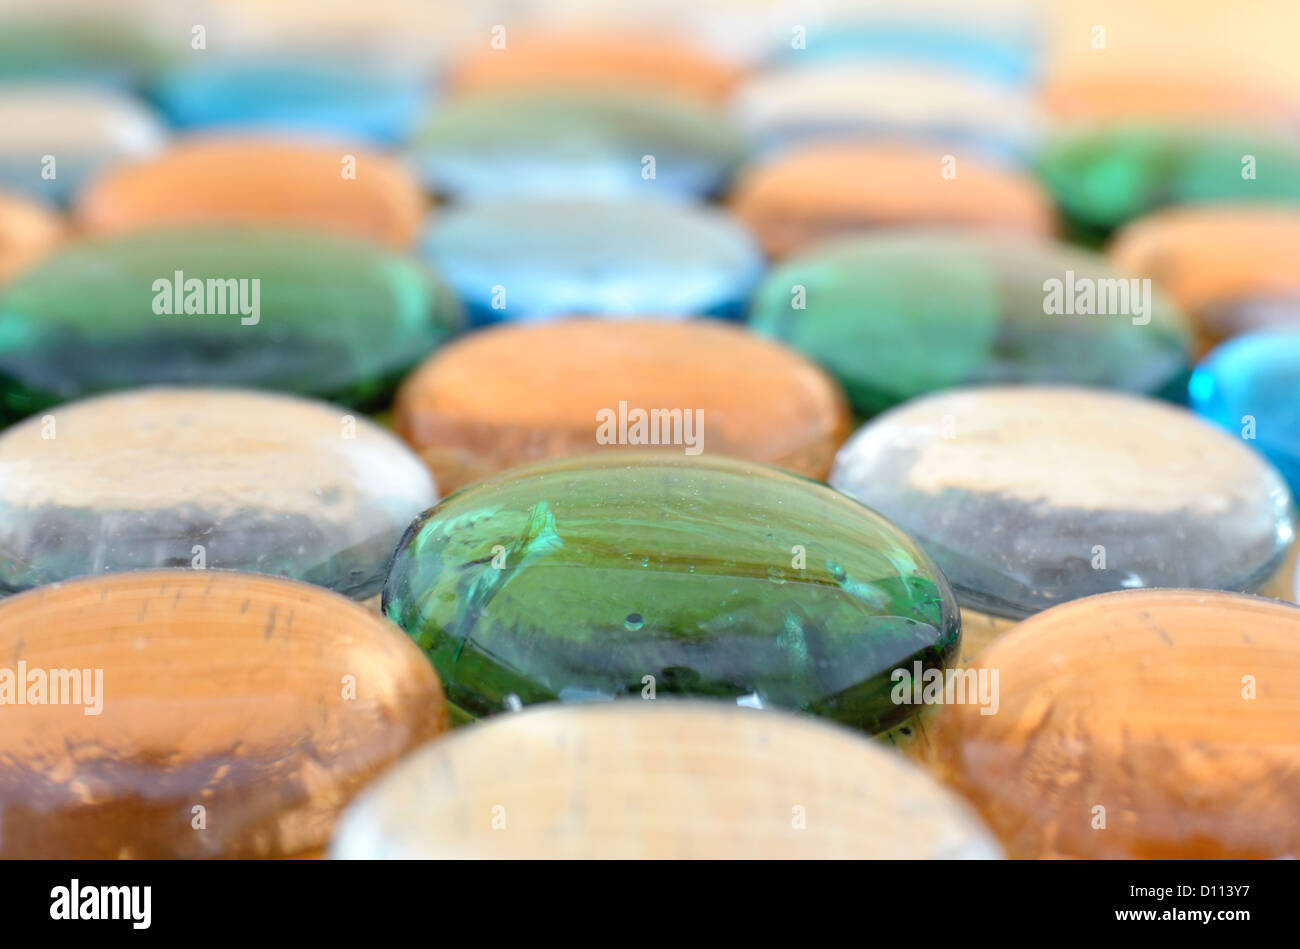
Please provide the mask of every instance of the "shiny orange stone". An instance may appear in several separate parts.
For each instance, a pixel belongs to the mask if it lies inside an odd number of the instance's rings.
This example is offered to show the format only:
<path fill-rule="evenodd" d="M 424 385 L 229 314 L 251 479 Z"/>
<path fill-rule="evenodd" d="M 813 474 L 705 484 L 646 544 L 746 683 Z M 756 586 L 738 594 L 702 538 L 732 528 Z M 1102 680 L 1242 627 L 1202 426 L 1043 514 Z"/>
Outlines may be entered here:
<path fill-rule="evenodd" d="M 613 86 L 635 86 L 719 103 L 725 100 L 743 73 L 737 66 L 714 58 L 689 44 L 667 36 L 582 31 L 571 33 L 536 33 L 509 37 L 505 49 L 482 47 L 455 65 L 447 82 L 456 95 L 510 88 L 534 88 L 540 86 L 575 86 L 585 88 L 607 88 Z"/>
<path fill-rule="evenodd" d="M 1039 613 L 993 643 L 977 660 L 976 667 L 998 672 L 998 705 L 991 715 L 975 703 L 944 706 L 938 727 L 939 762 L 980 811 L 1013 857 L 1162 858 L 1273 858 L 1300 853 L 1300 607 L 1263 598 L 1205 591 L 1143 590 L 1084 598 Z"/>
<path fill-rule="evenodd" d="M 841 391 L 821 370 L 783 346 L 751 335 L 741 327 L 713 321 L 677 322 L 572 320 L 542 325 L 514 325 L 495 328 L 460 340 L 425 362 L 403 383 L 394 406 L 394 428 L 428 462 L 443 495 L 506 468 L 535 460 L 622 447 L 599 438 L 601 418 L 619 417 L 621 402 L 631 423 L 633 410 L 680 410 L 699 420 L 699 432 L 681 432 L 699 438 L 700 450 L 770 463 L 822 480 L 827 474 L 835 452 L 851 431 L 851 418 Z M 627 447 L 647 447 L 628 425 Z M 693 446 L 673 443 L 664 449 L 682 453 Z"/>
<path fill-rule="evenodd" d="M 361 786 L 398 757 L 447 728 L 447 713 L 439 682 L 425 657 L 398 629 L 348 599 L 305 584 L 260 575 L 180 569 L 113 574 L 42 587 L 0 602 L 0 810 L 3 815 L 2 858 L 94 858 L 275 857 L 318 854 L 327 842 L 339 811 Z"/>
<path fill-rule="evenodd" d="M 1056 224 L 1050 200 L 1032 179 L 1020 173 L 989 166 L 967 156 L 958 156 L 947 166 L 942 150 L 894 144 L 829 143 L 801 147 L 749 172 L 738 184 L 729 201 L 736 214 L 752 228 L 770 257 L 787 257 L 819 241 L 853 231 L 901 225 L 936 225 L 998 228 L 1039 235 L 1052 235 Z"/>
<path fill-rule="evenodd" d="M 1145 118 L 1209 120 L 1228 119 L 1290 124 L 1300 121 L 1300 104 L 1263 89 L 1210 75 L 1172 74 L 1163 71 L 1110 70 L 1064 73 L 1053 78 L 1043 87 L 1042 100 L 1046 111 L 1058 117 L 1068 119 L 1122 119 Z"/>
<path fill-rule="evenodd" d="M 211 223 L 251 223 L 293 226 L 344 233 L 403 248 L 411 242 L 420 226 L 426 205 L 419 186 L 403 167 L 388 158 L 350 145 L 328 146 L 283 140 L 207 138 L 184 142 L 147 161 L 124 166 L 91 184 L 82 194 L 75 213 L 82 228 L 91 233 L 115 233 L 174 224 Z"/>
<path fill-rule="evenodd" d="M 0 193 L 0 283 L 12 277 L 40 258 L 57 244 L 64 228 L 54 213 L 26 200 Z"/>
<path fill-rule="evenodd" d="M 1193 318 L 1204 345 L 1251 330 L 1277 327 L 1300 328 L 1300 210 L 1256 205 L 1178 207 L 1140 219 L 1119 233 L 1109 251 L 1119 268 L 1157 283 Z"/>

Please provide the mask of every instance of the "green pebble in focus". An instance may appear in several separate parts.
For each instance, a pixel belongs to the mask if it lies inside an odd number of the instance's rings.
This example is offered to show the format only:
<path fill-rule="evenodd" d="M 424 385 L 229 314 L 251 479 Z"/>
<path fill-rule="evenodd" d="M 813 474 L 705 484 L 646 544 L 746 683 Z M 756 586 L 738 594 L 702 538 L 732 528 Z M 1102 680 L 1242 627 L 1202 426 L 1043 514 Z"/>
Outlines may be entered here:
<path fill-rule="evenodd" d="M 1300 202 L 1300 139 L 1269 131 L 1139 121 L 1069 126 L 1044 142 L 1037 160 L 1038 174 L 1061 207 L 1073 233 L 1084 240 L 1101 240 L 1115 228 L 1141 215 L 1167 205 L 1218 202 Z"/>
<path fill-rule="evenodd" d="M 877 733 L 908 719 L 917 708 L 891 701 L 892 670 L 944 668 L 955 661 L 960 639 L 959 614 L 945 578 L 915 543 L 880 515 L 821 484 L 761 465 L 725 458 L 622 452 L 550 461 L 522 468 L 458 492 L 417 519 L 399 545 L 384 588 L 384 612 L 424 649 L 439 673 L 449 700 L 473 719 L 502 711 L 513 694 L 524 704 L 648 695 L 650 679 L 657 695 L 684 694 L 801 710 Z"/>
<path fill-rule="evenodd" d="M 754 298 L 749 322 L 756 331 L 793 346 L 837 376 L 858 413 L 867 417 L 922 394 L 959 385 L 1001 383 L 1062 383 L 1117 389 L 1180 398 L 1190 371 L 1190 334 L 1185 318 L 1157 290 L 1147 294 L 1139 283 L 1125 313 L 1049 313 L 1048 281 L 1058 281 L 1063 299 L 1079 300 L 1079 288 L 1122 276 L 1097 254 L 1050 241 L 978 232 L 884 232 L 825 244 L 769 273 Z"/>
<path fill-rule="evenodd" d="M 0 291 L 0 416 L 10 421 L 68 400 L 115 389 L 156 384 L 217 385 L 281 390 L 367 409 L 381 405 L 405 372 L 461 327 L 460 305 L 420 264 L 382 247 L 350 238 L 265 227 L 186 227 L 97 240 L 69 246 Z M 177 272 L 181 275 L 181 313 L 175 311 Z"/>

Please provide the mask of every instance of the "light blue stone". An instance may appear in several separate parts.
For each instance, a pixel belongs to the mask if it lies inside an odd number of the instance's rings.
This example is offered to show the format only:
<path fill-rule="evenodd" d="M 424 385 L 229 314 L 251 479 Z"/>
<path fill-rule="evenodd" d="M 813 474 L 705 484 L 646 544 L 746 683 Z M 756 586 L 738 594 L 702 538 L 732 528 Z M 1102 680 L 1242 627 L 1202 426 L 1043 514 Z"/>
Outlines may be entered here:
<path fill-rule="evenodd" d="M 791 43 L 784 44 L 778 61 L 785 65 L 855 61 L 889 61 L 920 64 L 964 71 L 993 80 L 1013 84 L 1028 83 L 1037 74 L 1039 63 L 1039 37 L 1030 24 L 1011 24 L 1005 29 L 981 29 L 977 24 L 922 21 L 905 17 L 859 18 L 825 25 L 819 29 L 809 29 L 802 50 Z"/>
<path fill-rule="evenodd" d="M 241 128 L 360 140 L 381 145 L 392 145 L 406 141 L 427 104 L 429 93 L 425 79 L 415 71 L 364 61 L 267 58 L 216 60 L 200 59 L 162 74 L 152 88 L 152 98 L 173 126 L 184 129 Z"/>
<path fill-rule="evenodd" d="M 475 95 L 439 109 L 421 129 L 411 149 L 411 160 L 428 187 L 436 193 L 470 200 L 506 197 L 629 197 L 659 199 L 704 198 L 720 192 L 744 155 L 741 139 L 716 110 L 690 101 L 643 92 L 548 90 Z"/>
<path fill-rule="evenodd" d="M 1241 438 L 1267 456 L 1282 473 L 1294 493 L 1300 494 L 1300 331 L 1275 331 L 1250 334 L 1233 339 L 1214 349 L 1195 369 L 1189 386 L 1191 406 L 1202 416 Z"/>
<path fill-rule="evenodd" d="M 437 266 L 466 307 L 473 322 L 534 321 L 570 315 L 683 318 L 693 316 L 740 318 L 763 271 L 764 260 L 751 234 L 725 212 L 712 207 L 645 200 L 498 200 L 449 209 L 436 215 L 422 243 L 424 255 Z"/>

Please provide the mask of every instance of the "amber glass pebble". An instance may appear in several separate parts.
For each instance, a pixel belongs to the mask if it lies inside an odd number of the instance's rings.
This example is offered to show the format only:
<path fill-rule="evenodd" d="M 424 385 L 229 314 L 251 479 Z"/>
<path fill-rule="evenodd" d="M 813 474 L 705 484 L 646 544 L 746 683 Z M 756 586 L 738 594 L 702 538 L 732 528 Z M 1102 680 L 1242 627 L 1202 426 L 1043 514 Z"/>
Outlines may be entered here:
<path fill-rule="evenodd" d="M 1277 601 L 1238 594 L 1183 590 L 1148 590 L 1113 593 L 1073 601 L 1036 615 L 993 644 L 977 663 L 999 674 L 999 708 L 991 715 L 973 703 L 946 706 L 939 727 L 940 761 L 989 822 L 1012 857 L 1145 858 L 1271 858 L 1300 855 L 1300 779 L 1300 608 Z"/>
<path fill-rule="evenodd" d="M 837 449 L 849 434 L 852 419 L 837 383 L 794 351 L 723 322 L 568 320 L 544 325 L 510 325 L 469 336 L 424 363 L 404 382 L 395 402 L 394 427 L 427 461 L 443 494 L 527 461 L 621 447 L 654 447 L 648 438 L 679 454 L 720 453 L 773 464 L 824 480 Z M 677 415 L 649 415 L 655 410 L 679 410 Z"/>
<path fill-rule="evenodd" d="M 634 87 L 675 94 L 720 103 L 727 97 L 740 77 L 740 68 L 672 36 L 586 29 L 572 32 L 534 32 L 509 36 L 504 49 L 484 44 L 453 67 L 448 83 L 455 95 L 502 89 L 524 89 L 542 86 L 566 86 L 587 88 Z"/>
<path fill-rule="evenodd" d="M 368 238 L 396 246 L 409 245 L 422 221 L 425 203 L 420 187 L 402 166 L 388 158 L 350 145 L 326 145 L 269 138 L 209 138 L 183 142 L 148 160 L 122 167 L 95 182 L 81 194 L 77 208 L 78 223 L 89 233 L 114 233 L 167 225 L 209 223 L 268 224 L 328 230 Z"/>
<path fill-rule="evenodd" d="M 733 212 L 755 232 L 768 256 L 780 258 L 799 252 L 815 242 L 853 231 L 877 227 L 920 225 L 995 227 L 1049 237 L 1054 230 L 1054 215 L 1048 195 L 1028 175 L 981 162 L 977 157 L 945 156 L 940 148 L 891 144 L 838 142 L 802 146 L 752 170 L 738 183 L 731 200 Z"/>
<path fill-rule="evenodd" d="M 1224 338 L 1259 329 L 1300 329 L 1300 209 L 1259 205 L 1214 205 L 1174 208 L 1139 219 L 1118 234 L 1109 251 L 1118 268 L 1134 275 L 1153 279 L 1193 320 L 1203 349 Z"/>
<path fill-rule="evenodd" d="M 1046 111 L 1061 119 L 1145 118 L 1150 117 L 1199 119 L 1250 118 L 1283 124 L 1300 121 L 1300 103 L 1250 85 L 1211 74 L 1201 75 L 1170 70 L 1168 62 L 1160 62 L 1150 69 L 1137 70 L 1111 66 L 1093 71 L 1070 71 L 1056 75 L 1044 86 L 1042 97 Z"/>
<path fill-rule="evenodd" d="M 61 223 L 55 213 L 24 199 L 0 193 L 0 284 L 41 257 L 57 243 L 62 233 Z"/>
<path fill-rule="evenodd" d="M 248 574 L 180 569 L 116 574 L 47 586 L 0 602 L 0 814 L 0 858 L 153 858 L 306 856 L 318 854 L 328 840 L 339 811 L 359 788 L 397 757 L 440 733 L 448 723 L 440 685 L 428 661 L 398 630 L 362 607 L 322 589 L 291 581 Z"/>

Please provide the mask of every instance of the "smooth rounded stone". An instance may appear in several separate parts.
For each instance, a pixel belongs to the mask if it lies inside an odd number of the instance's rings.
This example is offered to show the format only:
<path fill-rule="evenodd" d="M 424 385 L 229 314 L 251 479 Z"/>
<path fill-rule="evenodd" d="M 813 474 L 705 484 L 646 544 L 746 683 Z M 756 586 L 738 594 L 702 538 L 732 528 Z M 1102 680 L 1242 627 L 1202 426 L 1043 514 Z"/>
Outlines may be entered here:
<path fill-rule="evenodd" d="M 64 229 L 60 218 L 47 208 L 19 197 L 0 193 L 0 284 L 4 283 L 50 252 L 62 238 Z"/>
<path fill-rule="evenodd" d="M 764 268 L 763 256 L 752 236 L 732 217 L 712 207 L 631 200 L 500 200 L 449 209 L 437 217 L 423 240 L 423 253 L 445 276 L 475 322 L 548 319 L 568 315 L 590 315 L 616 318 L 652 314 L 669 318 L 696 316 L 741 317 Z"/>
<path fill-rule="evenodd" d="M 393 435 L 340 407 L 278 394 L 229 389 L 152 388 L 112 394 L 66 404 L 0 433 L 0 591 L 11 592 L 79 576 L 129 570 L 192 565 L 280 575 L 315 583 L 359 599 L 375 595 L 382 586 L 389 557 L 409 522 L 438 499 L 433 481 L 420 461 Z"/>
<path fill-rule="evenodd" d="M 136 85 L 167 61 L 170 52 L 156 23 L 147 22 L 138 10 L 126 11 L 116 4 L 112 15 L 102 5 L 61 1 L 52 9 L 30 4 L 27 10 L 9 2 L 0 13 L 0 83 L 21 80 L 60 80 L 128 88 Z"/>
<path fill-rule="evenodd" d="M 1294 534 L 1290 493 L 1276 470 L 1264 458 L 1181 408 L 1125 394 L 1070 387 L 976 387 L 915 400 L 875 419 L 853 436 L 838 455 L 829 483 L 895 521 L 935 558 L 964 608 L 1016 619 L 1081 596 L 1137 587 L 1190 587 L 1252 592 L 1269 580 L 1281 565 Z"/>
<path fill-rule="evenodd" d="M 1212 351 L 1197 367 L 1189 385 L 1191 407 L 1199 414 L 1266 456 L 1278 467 L 1295 493 L 1300 494 L 1300 327 L 1294 330 L 1253 333 L 1228 341 Z"/>
<path fill-rule="evenodd" d="M 395 400 L 394 428 L 428 463 L 445 493 L 528 461 L 659 442 L 682 454 L 718 453 L 769 463 L 821 480 L 827 477 L 835 452 L 851 432 L 851 417 L 839 385 L 793 351 L 753 336 L 742 327 L 709 321 L 681 323 L 576 320 L 533 326 L 505 326 L 468 336 L 436 354 L 406 379 Z"/>
<path fill-rule="evenodd" d="M 823 485 L 755 463 L 717 456 L 694 458 L 667 452 L 601 454 L 541 462 L 481 483 L 449 497 L 414 523 L 398 547 L 384 589 L 384 612 L 423 648 L 439 672 L 451 702 L 468 717 L 484 717 L 518 702 L 587 701 L 654 693 L 708 696 L 736 704 L 796 709 L 878 733 L 912 717 L 916 707 L 893 701 L 893 670 L 942 669 L 954 660 L 961 634 L 956 608 L 945 579 L 922 550 L 887 520 Z"/>
<path fill-rule="evenodd" d="M 1037 158 L 1038 173 L 1073 227 L 1082 236 L 1106 234 L 1133 219 L 1164 206 L 1247 201 L 1294 203 L 1300 201 L 1300 139 L 1287 133 L 1212 123 L 1120 119 L 1111 121 L 1074 123 L 1064 126 L 1044 142 Z"/>
<path fill-rule="evenodd" d="M 931 148 L 898 144 L 832 142 L 795 147 L 743 174 L 728 200 L 733 212 L 755 232 L 769 257 L 784 258 L 829 238 L 873 228 L 925 225 L 996 228 L 1048 237 L 1056 230 L 1052 202 L 1034 179 L 970 158 L 950 158 Z"/>
<path fill-rule="evenodd" d="M 76 207 L 78 223 L 85 233 L 116 233 L 170 225 L 225 223 L 278 225 L 349 234 L 400 247 L 410 246 L 424 218 L 425 202 L 421 188 L 403 166 L 382 155 L 348 145 L 329 147 L 285 139 L 224 137 L 184 141 L 150 160 L 120 168 L 96 181 L 80 194 Z"/>
<path fill-rule="evenodd" d="M 810 251 L 769 273 L 755 294 L 749 322 L 756 331 L 791 344 L 836 375 L 859 413 L 870 415 L 927 392 L 970 383 L 1071 383 L 1182 397 L 1189 369 L 1191 338 L 1183 316 L 1156 289 L 1102 284 L 1120 276 L 1102 256 L 1059 243 L 991 232 L 917 232 L 888 232 L 845 239 Z"/>
<path fill-rule="evenodd" d="M 679 199 L 710 196 L 720 191 L 743 156 L 743 143 L 719 111 L 688 99 L 615 89 L 544 89 L 486 92 L 441 106 L 420 129 L 408 155 L 430 191 L 460 199 L 534 198 L 538 197 Z"/>
<path fill-rule="evenodd" d="M 5 819 L 0 854 L 5 859 L 258 858 L 320 855 L 343 808 L 357 791 L 394 760 L 445 730 L 448 716 L 439 683 L 427 662 L 389 623 L 334 593 L 288 580 L 222 571 L 165 570 L 117 574 L 46 586 L 0 602 L 0 650 L 9 660 L 0 673 L 5 728 L 0 733 L 0 808 Z"/>
<path fill-rule="evenodd" d="M 367 789 L 342 817 L 329 854 L 336 859 L 769 859 L 796 858 L 997 859 L 1000 846 L 960 799 L 900 756 L 843 730 L 802 718 L 698 702 L 629 700 L 598 706 L 546 708 L 505 716 L 430 745 L 407 758 Z"/>
<path fill-rule="evenodd" d="M 141 158 L 160 150 L 166 137 L 154 114 L 136 99 L 108 89 L 57 82 L 0 82 L 0 130 L 0 188 L 48 203 L 62 203 L 82 186 L 86 180 L 122 161 Z"/>
<path fill-rule="evenodd" d="M 777 10 L 783 19 L 788 19 L 773 58 L 788 65 L 840 63 L 888 62 L 960 71 L 1002 83 L 1021 84 L 1031 82 L 1039 71 L 1042 38 L 1038 12 L 1030 3 L 999 0 L 897 0 L 864 4 L 857 0 L 851 3 L 790 4 Z"/>
<path fill-rule="evenodd" d="M 1252 85 L 1194 73 L 1170 73 L 1168 61 L 1156 67 L 1139 70 L 1111 67 L 1083 72 L 1068 72 L 1053 76 L 1042 89 L 1042 98 L 1046 109 L 1056 117 L 1068 121 L 1100 120 L 1105 119 L 1162 121 L 1172 119 L 1209 122 L 1237 122 L 1249 118 L 1276 126 L 1295 125 L 1300 121 L 1300 103 Z"/>
<path fill-rule="evenodd" d="M 465 95 L 488 91 L 561 87 L 592 90 L 618 88 L 674 95 L 719 104 L 729 95 L 742 73 L 735 64 L 713 56 L 710 52 L 686 40 L 669 34 L 606 30 L 575 31 L 531 31 L 509 35 L 505 48 L 493 48 L 484 42 L 454 64 L 446 83 L 454 94 Z"/>
<path fill-rule="evenodd" d="M 0 291 L 0 411 L 14 419 L 70 399 L 108 390 L 159 383 L 210 384 L 286 390 L 364 408 L 382 404 L 405 372 L 461 327 L 461 310 L 446 290 L 418 263 L 366 240 L 268 227 L 197 226 L 94 239 L 65 247 Z M 183 312 L 191 302 L 204 312 Z"/>
<path fill-rule="evenodd" d="M 1153 279 L 1194 320 L 1199 339 L 1205 347 L 1225 338 L 1260 329 L 1300 328 L 1300 208 L 1232 204 L 1171 208 L 1137 220 L 1119 232 L 1107 251 L 1119 269 Z"/>
<path fill-rule="evenodd" d="M 1295 857 L 1300 851 L 1300 781 L 1295 780 L 1300 735 L 1300 608 L 1268 599 L 1196 590 L 1146 590 L 1107 594 L 1062 605 L 1030 619 L 989 649 L 980 664 L 1000 670 L 999 714 L 985 716 L 972 704 L 944 707 L 941 760 L 952 779 L 983 815 L 1013 858 L 1255 859 Z"/>
<path fill-rule="evenodd" d="M 289 133 L 364 141 L 388 147 L 408 140 L 427 104 L 431 92 L 423 75 L 408 65 L 352 56 L 316 57 L 271 52 L 236 58 L 211 58 L 205 53 L 193 53 L 187 63 L 161 74 L 151 88 L 151 97 L 171 124 L 180 129 L 266 129 L 281 134 Z"/>
<path fill-rule="evenodd" d="M 811 140 L 851 138 L 930 145 L 941 155 L 948 152 L 1022 164 L 1037 145 L 1041 118 L 1031 95 L 1026 91 L 952 70 L 884 64 L 832 63 L 785 68 L 760 74 L 742 84 L 732 102 L 732 116 L 740 128 L 764 153 Z"/>

